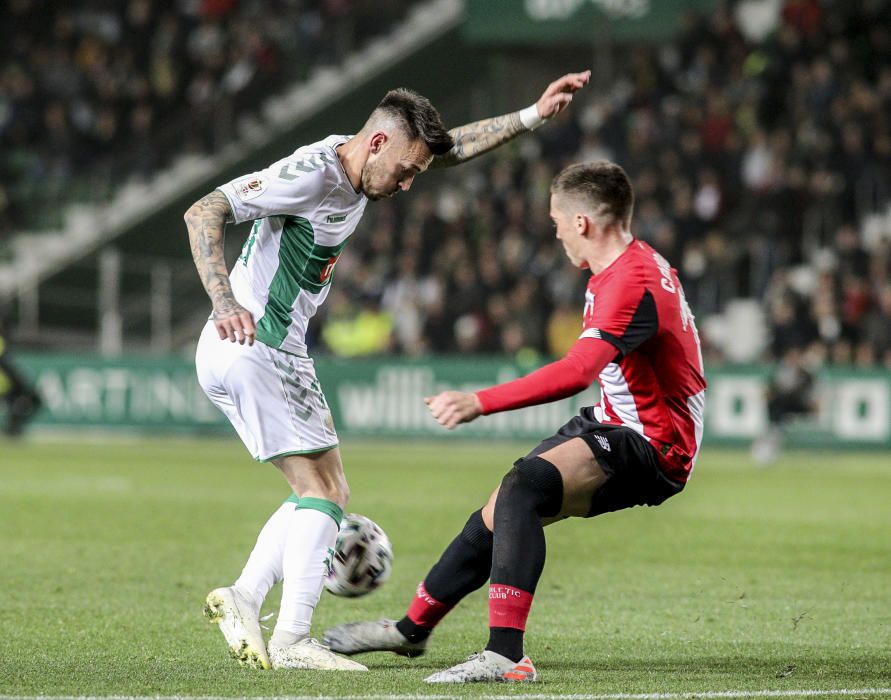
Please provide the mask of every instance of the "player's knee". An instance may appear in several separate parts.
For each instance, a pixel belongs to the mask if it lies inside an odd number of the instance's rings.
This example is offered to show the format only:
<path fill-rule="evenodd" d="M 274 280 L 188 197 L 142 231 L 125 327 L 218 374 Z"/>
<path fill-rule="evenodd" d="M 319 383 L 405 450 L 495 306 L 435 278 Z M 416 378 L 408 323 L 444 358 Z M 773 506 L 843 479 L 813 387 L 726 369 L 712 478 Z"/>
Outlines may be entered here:
<path fill-rule="evenodd" d="M 542 458 L 537 456 L 523 458 L 515 462 L 514 468 L 505 476 L 500 490 L 505 494 L 505 498 L 525 498 L 530 500 L 534 505 L 536 512 L 542 517 L 550 517 L 558 514 L 562 508 L 563 494 L 563 484 L 562 477 L 559 471 L 553 464 Z"/>

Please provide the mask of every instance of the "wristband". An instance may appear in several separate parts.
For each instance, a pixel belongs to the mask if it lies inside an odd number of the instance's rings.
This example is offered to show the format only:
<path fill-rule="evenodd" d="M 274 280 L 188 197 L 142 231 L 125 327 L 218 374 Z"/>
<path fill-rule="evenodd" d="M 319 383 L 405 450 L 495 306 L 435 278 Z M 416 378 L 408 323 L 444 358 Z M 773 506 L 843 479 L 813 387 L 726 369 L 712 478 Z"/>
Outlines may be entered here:
<path fill-rule="evenodd" d="M 547 121 L 547 120 L 539 115 L 538 109 L 536 104 L 532 104 L 532 105 L 519 111 L 519 117 L 523 126 L 529 130 L 533 130 Z"/>

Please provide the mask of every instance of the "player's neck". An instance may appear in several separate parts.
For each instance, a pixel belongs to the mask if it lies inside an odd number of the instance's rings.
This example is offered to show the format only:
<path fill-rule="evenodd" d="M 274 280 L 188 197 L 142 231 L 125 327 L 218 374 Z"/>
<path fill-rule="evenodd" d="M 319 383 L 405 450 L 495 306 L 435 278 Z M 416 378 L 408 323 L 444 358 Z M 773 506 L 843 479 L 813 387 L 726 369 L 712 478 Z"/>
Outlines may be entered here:
<path fill-rule="evenodd" d="M 632 234 L 626 230 L 621 232 L 609 235 L 602 240 L 591 252 L 587 259 L 588 265 L 592 274 L 598 274 L 608 267 L 625 252 L 633 240 Z"/>
<path fill-rule="evenodd" d="M 353 137 L 335 149 L 338 157 L 349 180 L 356 193 L 361 191 L 361 178 L 362 170 L 367 154 L 363 152 L 360 141 L 355 137 Z"/>

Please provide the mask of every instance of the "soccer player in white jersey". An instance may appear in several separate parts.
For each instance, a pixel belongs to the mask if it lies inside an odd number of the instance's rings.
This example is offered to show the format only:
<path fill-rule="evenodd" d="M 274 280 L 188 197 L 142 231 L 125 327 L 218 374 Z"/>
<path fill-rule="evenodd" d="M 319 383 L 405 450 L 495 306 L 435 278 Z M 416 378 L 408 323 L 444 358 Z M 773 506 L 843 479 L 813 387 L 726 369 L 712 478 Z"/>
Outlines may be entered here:
<path fill-rule="evenodd" d="M 232 586 L 216 589 L 207 596 L 205 614 L 219 623 L 231 652 L 242 664 L 257 668 L 367 670 L 363 665 L 334 653 L 310 637 L 310 623 L 349 494 L 332 419 L 305 344 L 306 325 L 327 295 L 338 258 L 358 223 L 368 200 L 378 200 L 409 189 L 415 177 L 429 167 L 456 165 L 488 151 L 555 116 L 590 79 L 590 71 L 565 75 L 549 85 L 535 104 L 521 111 L 446 130 L 437 111 L 427 99 L 407 89 L 390 90 L 355 136 L 333 136 L 301 148 L 265 169 L 228 182 L 193 205 L 185 214 L 194 261 L 214 309 L 197 345 L 196 363 L 199 380 L 209 399 L 225 413 L 255 460 L 273 463 L 284 475 L 294 493 L 264 525 L 242 573 Z M 223 254 L 225 223 L 252 221 L 254 226 L 232 271 L 227 270 Z M 259 625 L 259 609 L 270 588 L 283 580 L 281 609 L 267 651 Z"/>

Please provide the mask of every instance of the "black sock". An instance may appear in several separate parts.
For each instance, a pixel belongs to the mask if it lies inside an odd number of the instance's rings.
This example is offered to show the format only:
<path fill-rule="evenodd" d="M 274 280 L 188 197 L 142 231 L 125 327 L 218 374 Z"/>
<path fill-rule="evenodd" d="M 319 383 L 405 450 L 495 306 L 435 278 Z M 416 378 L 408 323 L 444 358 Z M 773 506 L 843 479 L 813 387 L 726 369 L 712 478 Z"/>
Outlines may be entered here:
<path fill-rule="evenodd" d="M 432 628 L 419 626 L 406 616 L 405 616 L 396 623 L 397 630 L 410 642 L 415 643 L 420 642 L 428 638 L 432 632 Z"/>
<path fill-rule="evenodd" d="M 541 518 L 555 515 L 561 511 L 563 493 L 562 477 L 554 465 L 539 457 L 521 459 L 503 479 L 495 507 L 491 583 L 509 586 L 533 595 L 545 564 L 546 544 Z M 523 630 L 515 628 L 491 627 L 489 642 L 485 648 L 518 662 L 523 656 Z"/>
<path fill-rule="evenodd" d="M 524 657 L 524 634 L 522 630 L 512 628 L 492 627 L 490 630 L 490 636 L 486 649 L 493 651 L 515 662 L 519 662 Z"/>
<path fill-rule="evenodd" d="M 451 608 L 468 594 L 481 587 L 488 579 L 492 564 L 492 549 L 493 537 L 491 531 L 485 526 L 480 509 L 470 516 L 462 531 L 449 545 L 423 581 L 427 594 Z M 415 642 L 427 639 L 433 628 L 420 626 L 406 616 L 397 622 L 396 628 L 410 641 Z"/>

